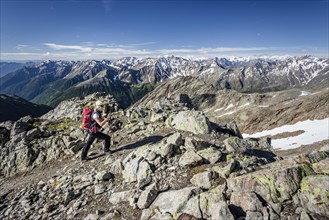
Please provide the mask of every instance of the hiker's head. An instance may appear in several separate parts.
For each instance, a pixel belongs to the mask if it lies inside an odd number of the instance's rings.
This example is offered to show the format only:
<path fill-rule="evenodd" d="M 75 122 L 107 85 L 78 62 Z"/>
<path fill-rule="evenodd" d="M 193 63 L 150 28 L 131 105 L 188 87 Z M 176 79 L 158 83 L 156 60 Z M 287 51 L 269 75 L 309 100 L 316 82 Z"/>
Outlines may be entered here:
<path fill-rule="evenodd" d="M 103 110 L 104 106 L 103 102 L 99 100 L 97 101 L 96 101 L 95 105 L 96 109 L 101 110 Z"/>

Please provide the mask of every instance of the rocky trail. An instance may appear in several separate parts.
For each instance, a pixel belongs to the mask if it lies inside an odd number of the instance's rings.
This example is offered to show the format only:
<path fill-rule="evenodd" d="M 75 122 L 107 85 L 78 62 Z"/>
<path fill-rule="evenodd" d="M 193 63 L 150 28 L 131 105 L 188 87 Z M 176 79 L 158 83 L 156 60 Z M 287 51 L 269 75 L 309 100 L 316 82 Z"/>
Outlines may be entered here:
<path fill-rule="evenodd" d="M 90 160 L 83 163 L 80 159 L 80 153 L 71 158 L 63 159 L 42 165 L 31 170 L 21 173 L 21 175 L 17 175 L 1 180 L 0 185 L 0 194 L 3 195 L 13 190 L 19 190 L 29 184 L 36 184 L 41 181 L 47 181 L 55 176 L 62 175 L 73 169 L 80 169 L 82 174 L 84 167 L 98 167 L 109 157 L 114 158 L 126 155 L 134 149 L 149 143 L 156 142 L 162 140 L 164 137 L 158 135 L 154 135 L 146 138 L 142 140 L 136 142 L 126 143 L 122 143 L 128 141 L 123 140 L 111 146 L 112 154 L 105 154 L 101 151 L 102 147 L 101 143 L 94 143 L 90 150 L 89 154 Z"/>
<path fill-rule="evenodd" d="M 101 98 L 110 105 L 115 105 L 111 97 L 98 94 L 81 99 L 74 99 L 63 102 L 56 109 L 39 119 L 26 117 L 14 122 L 1 123 L 0 175 L 0 219 L 143 219 L 147 220 L 166 219 L 214 219 L 329 219 L 329 146 L 326 141 L 311 149 L 305 147 L 304 151 L 275 152 L 270 145 L 270 138 L 257 139 L 249 138 L 243 139 L 237 125 L 233 122 L 223 125 L 212 123 L 201 111 L 197 111 L 183 102 L 167 99 L 151 108 L 130 108 L 124 112 L 116 111 L 113 115 L 119 118 L 123 123 L 122 129 L 115 132 L 115 145 L 111 147 L 113 154 L 102 154 L 102 142 L 95 143 L 88 154 L 93 158 L 85 162 L 80 162 L 80 155 L 85 136 L 76 123 L 81 121 L 76 116 L 80 108 Z"/>

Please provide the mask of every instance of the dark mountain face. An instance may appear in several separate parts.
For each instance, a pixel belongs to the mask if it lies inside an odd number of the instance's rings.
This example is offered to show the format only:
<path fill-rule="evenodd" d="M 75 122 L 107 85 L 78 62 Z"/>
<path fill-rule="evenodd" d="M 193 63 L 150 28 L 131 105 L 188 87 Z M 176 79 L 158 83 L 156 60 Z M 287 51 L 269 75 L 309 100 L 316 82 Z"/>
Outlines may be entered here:
<path fill-rule="evenodd" d="M 36 65 L 22 68 L 1 78 L 0 83 L 0 93 L 16 95 L 37 103 L 55 106 L 62 100 L 76 96 L 82 97 L 96 91 L 107 92 L 115 96 L 122 105 L 126 107 L 138 99 L 134 93 L 139 84 L 148 83 L 153 86 L 158 83 L 179 76 L 197 76 L 196 80 L 205 81 L 216 89 L 232 89 L 243 92 L 265 92 L 282 90 L 288 88 L 309 85 L 316 86 L 319 81 L 323 87 L 328 81 L 328 69 L 329 63 L 328 59 L 321 59 L 309 56 L 302 57 L 274 58 L 259 58 L 255 59 L 245 58 L 219 58 L 203 60 L 192 60 L 179 57 L 166 57 L 141 59 L 128 57 L 115 61 L 46 61 Z M 144 94 L 144 90 L 137 93 Z"/>
<path fill-rule="evenodd" d="M 52 109 L 48 106 L 42 105 L 38 105 L 27 101 L 21 98 L 16 96 L 14 96 L 2 95 L 4 94 L 0 95 L 0 122 L 10 120 L 14 121 L 19 119 L 20 118 L 28 115 L 32 115 L 34 117 L 38 117 L 46 113 Z"/>

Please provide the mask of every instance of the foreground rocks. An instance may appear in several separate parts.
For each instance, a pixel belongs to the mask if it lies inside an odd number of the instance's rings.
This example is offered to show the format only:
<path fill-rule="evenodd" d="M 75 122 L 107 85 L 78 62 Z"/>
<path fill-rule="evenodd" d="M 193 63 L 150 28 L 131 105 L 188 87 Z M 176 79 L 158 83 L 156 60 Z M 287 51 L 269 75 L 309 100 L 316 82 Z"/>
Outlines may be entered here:
<path fill-rule="evenodd" d="M 124 128 L 117 132 L 115 139 L 119 143 L 111 149 L 116 151 L 110 155 L 99 154 L 102 144 L 96 143 L 92 150 L 97 155 L 93 160 L 83 163 L 77 161 L 83 141 L 83 133 L 72 125 L 62 128 L 60 122 L 54 131 L 48 121 L 26 117 L 17 122 L 2 125 L 7 132 L 0 133 L 10 136 L 1 149 L 1 167 L 2 171 L 0 197 L 0 219 L 215 219 L 326 219 L 329 215 L 329 181 L 328 177 L 329 157 L 329 146 L 308 154 L 287 158 L 278 157 L 271 151 L 270 139 L 242 139 L 235 124 L 228 126 L 214 125 L 200 112 L 193 109 L 185 103 L 178 103 L 172 100 L 166 100 L 151 109 L 131 109 L 118 115 L 124 123 Z M 56 160 L 64 160 L 67 166 L 52 170 L 52 174 L 37 181 L 33 179 L 17 188 L 12 188 L 5 183 L 12 181 L 19 181 L 25 176 L 20 173 L 30 170 L 42 172 Z M 177 122 L 182 115 L 189 118 L 187 126 Z"/>

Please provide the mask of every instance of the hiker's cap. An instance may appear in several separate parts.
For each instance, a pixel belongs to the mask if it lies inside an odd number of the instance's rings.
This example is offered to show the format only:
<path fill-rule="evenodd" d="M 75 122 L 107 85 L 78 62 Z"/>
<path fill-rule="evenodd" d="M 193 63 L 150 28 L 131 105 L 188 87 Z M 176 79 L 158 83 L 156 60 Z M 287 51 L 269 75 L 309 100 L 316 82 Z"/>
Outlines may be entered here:
<path fill-rule="evenodd" d="M 100 106 L 104 106 L 103 105 L 102 101 L 96 101 L 96 105 L 95 103 L 96 107 Z"/>

